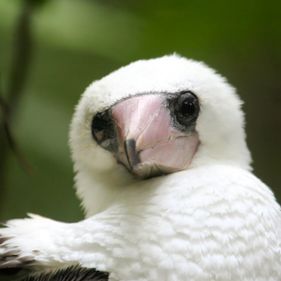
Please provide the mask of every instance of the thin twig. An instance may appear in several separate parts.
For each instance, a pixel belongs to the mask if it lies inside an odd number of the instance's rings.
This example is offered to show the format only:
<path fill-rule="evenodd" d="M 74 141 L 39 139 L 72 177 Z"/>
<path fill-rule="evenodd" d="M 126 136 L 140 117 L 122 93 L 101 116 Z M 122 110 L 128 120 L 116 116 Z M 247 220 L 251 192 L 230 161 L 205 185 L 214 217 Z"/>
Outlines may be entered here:
<path fill-rule="evenodd" d="M 23 158 L 15 142 L 10 129 L 12 120 L 17 110 L 18 104 L 23 94 L 23 91 L 26 80 L 31 57 L 32 42 L 31 33 L 31 20 L 33 9 L 34 1 L 24 0 L 21 12 L 19 16 L 15 30 L 14 40 L 14 49 L 12 55 L 11 71 L 8 83 L 7 92 L 6 90 L 7 103 L 4 102 L 3 97 L 1 100 L 2 117 L 0 121 L 0 209 L 4 200 L 5 190 L 6 176 L 7 162 L 9 147 L 14 151 L 21 163 L 23 163 L 27 168 L 26 162 Z"/>
<path fill-rule="evenodd" d="M 9 107 L 2 97 L 0 95 L 0 108 L 2 112 L 2 120 L 3 130 L 5 134 L 8 146 L 17 158 L 23 169 L 31 176 L 32 170 L 31 166 L 28 162 L 24 156 L 19 148 L 11 131 L 10 125 L 8 120 L 7 118 L 9 110 Z"/>

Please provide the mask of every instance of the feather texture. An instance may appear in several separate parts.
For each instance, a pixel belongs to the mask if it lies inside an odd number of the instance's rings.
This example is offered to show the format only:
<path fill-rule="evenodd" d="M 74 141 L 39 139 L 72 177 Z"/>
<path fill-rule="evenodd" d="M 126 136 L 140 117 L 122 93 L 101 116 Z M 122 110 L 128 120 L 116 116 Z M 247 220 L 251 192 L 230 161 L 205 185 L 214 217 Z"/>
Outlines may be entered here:
<path fill-rule="evenodd" d="M 80 268 L 82 267 L 72 266 L 74 267 L 70 267 L 63 269 L 58 270 L 54 272 L 37 274 L 36 275 L 32 275 L 20 281 L 107 281 L 108 279 L 108 274 L 96 271 L 97 270 L 92 269 Z"/>
<path fill-rule="evenodd" d="M 239 168 L 228 166 L 206 166 L 142 182 L 124 189 L 113 206 L 91 218 L 72 224 L 61 223 L 36 216 L 26 220 L 13 220 L 8 223 L 8 228 L 0 230 L 1 235 L 12 237 L 16 232 L 16 237 L 7 241 L 11 247 L 18 249 L 21 257 L 33 255 L 38 265 L 50 268 L 78 263 L 82 266 L 110 272 L 110 280 L 138 281 L 149 280 L 186 280 L 203 281 L 215 280 L 220 281 L 231 280 L 280 280 L 281 276 L 280 258 L 281 216 L 280 206 L 276 202 L 272 193 L 266 186 L 251 174 Z"/>

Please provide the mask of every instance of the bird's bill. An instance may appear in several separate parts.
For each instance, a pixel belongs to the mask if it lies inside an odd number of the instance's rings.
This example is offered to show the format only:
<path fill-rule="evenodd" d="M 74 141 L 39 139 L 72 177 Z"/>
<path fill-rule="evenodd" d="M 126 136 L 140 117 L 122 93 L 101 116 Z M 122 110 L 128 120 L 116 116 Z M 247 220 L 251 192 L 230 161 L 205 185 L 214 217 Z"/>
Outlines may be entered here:
<path fill-rule="evenodd" d="M 196 132 L 184 132 L 177 129 L 173 126 L 173 121 L 164 95 L 158 94 L 149 94 L 129 98 L 114 105 L 111 109 L 112 117 L 116 127 L 118 142 L 118 150 L 115 155 L 119 162 L 126 166 L 128 170 L 137 176 L 143 178 L 169 173 L 186 169 L 190 164 L 198 146 L 198 136 Z"/>

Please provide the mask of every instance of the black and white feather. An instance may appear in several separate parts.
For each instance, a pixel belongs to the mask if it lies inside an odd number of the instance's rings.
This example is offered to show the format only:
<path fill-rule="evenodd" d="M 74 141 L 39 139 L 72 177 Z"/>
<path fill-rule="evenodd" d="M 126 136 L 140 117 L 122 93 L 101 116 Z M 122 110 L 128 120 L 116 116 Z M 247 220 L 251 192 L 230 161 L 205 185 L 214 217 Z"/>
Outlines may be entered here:
<path fill-rule="evenodd" d="M 22 281 L 108 281 L 108 275 L 107 273 L 99 272 L 94 269 L 90 269 L 79 267 L 75 266 L 77 267 L 70 267 L 63 269 L 58 270 L 54 272 L 45 273 L 37 274 L 32 275 L 26 278 L 21 280 Z"/>

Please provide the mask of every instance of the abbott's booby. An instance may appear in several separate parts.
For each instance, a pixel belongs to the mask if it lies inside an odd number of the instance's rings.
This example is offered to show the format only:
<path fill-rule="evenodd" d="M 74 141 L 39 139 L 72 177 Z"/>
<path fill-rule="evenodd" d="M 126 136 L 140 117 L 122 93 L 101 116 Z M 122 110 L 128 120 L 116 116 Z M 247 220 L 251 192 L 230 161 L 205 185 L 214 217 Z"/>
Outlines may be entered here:
<path fill-rule="evenodd" d="M 244 118 L 239 97 L 225 79 L 203 63 L 174 55 L 134 62 L 93 83 L 87 88 L 78 105 L 71 125 L 70 142 L 76 175 L 75 179 L 78 197 L 82 200 L 87 219 L 76 223 L 63 223 L 33 215 L 29 218 L 8 221 L 5 228 L 0 229 L 0 268 L 24 266 L 39 270 L 54 269 L 69 265 L 78 265 L 109 273 L 109 280 L 122 281 L 180 281 L 184 280 L 205 281 L 269 281 L 281 281 L 281 210 L 270 189 L 251 173 L 251 157 L 245 141 Z"/>

